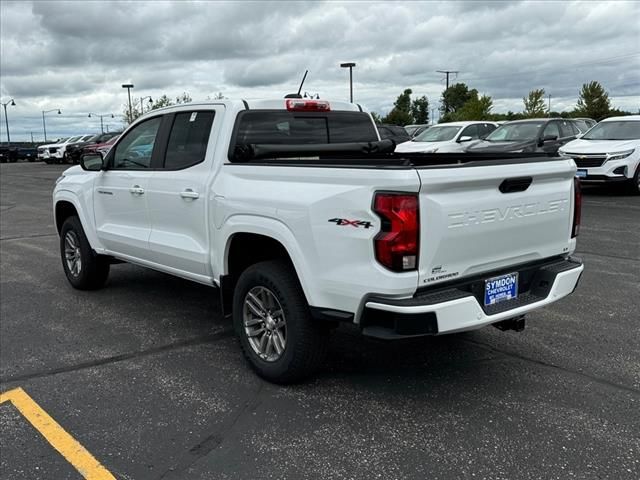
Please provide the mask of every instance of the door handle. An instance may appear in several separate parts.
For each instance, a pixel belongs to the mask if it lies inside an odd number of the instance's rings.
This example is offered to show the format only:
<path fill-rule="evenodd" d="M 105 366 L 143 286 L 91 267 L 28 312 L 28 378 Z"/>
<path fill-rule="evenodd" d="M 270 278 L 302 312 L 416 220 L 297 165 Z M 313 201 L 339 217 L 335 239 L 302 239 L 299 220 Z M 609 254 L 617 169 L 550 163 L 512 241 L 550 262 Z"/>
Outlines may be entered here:
<path fill-rule="evenodd" d="M 134 195 L 140 195 L 144 194 L 144 189 L 142 188 L 138 185 L 135 185 L 129 189 L 130 193 Z"/>
<path fill-rule="evenodd" d="M 189 199 L 195 199 L 199 198 L 199 193 L 192 190 L 193 189 L 188 188 L 183 191 L 179 193 L 182 198 Z"/>

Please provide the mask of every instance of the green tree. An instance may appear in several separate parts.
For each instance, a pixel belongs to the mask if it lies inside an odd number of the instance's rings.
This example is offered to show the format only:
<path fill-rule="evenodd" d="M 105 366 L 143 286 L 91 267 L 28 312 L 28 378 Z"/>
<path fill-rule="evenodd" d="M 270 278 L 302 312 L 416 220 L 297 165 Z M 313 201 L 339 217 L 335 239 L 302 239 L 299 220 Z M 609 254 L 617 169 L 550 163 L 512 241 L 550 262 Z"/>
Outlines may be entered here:
<path fill-rule="evenodd" d="M 440 122 L 451 121 L 452 115 L 464 106 L 465 103 L 473 98 L 477 98 L 478 93 L 476 89 L 469 89 L 467 85 L 463 83 L 456 83 L 444 91 L 442 95 L 440 111 L 441 111 L 441 117 Z"/>
<path fill-rule="evenodd" d="M 403 94 L 400 94 L 394 103 L 394 107 L 384 119 L 384 123 L 404 126 L 413 123 L 413 118 L 411 114 L 411 97 L 412 91 L 410 88 L 404 90 Z"/>
<path fill-rule="evenodd" d="M 122 106 L 123 117 L 125 124 L 130 124 L 135 120 L 143 114 L 140 110 L 140 98 L 135 97 L 131 99 L 132 103 L 131 114 L 130 116 L 129 105 L 130 104 L 126 103 Z"/>
<path fill-rule="evenodd" d="M 531 90 L 527 96 L 522 99 L 524 106 L 524 114 L 525 118 L 531 118 L 542 117 L 547 114 L 547 108 L 544 101 L 544 87 L 539 89 Z"/>
<path fill-rule="evenodd" d="M 576 116 L 582 116 L 592 118 L 599 121 L 610 115 L 611 107 L 609 98 L 607 93 L 601 84 L 597 80 L 583 85 L 579 93 L 579 97 L 575 111 Z"/>
<path fill-rule="evenodd" d="M 477 93 L 473 90 L 475 94 L 460 108 L 454 113 L 449 114 L 452 120 L 459 121 L 482 120 L 490 120 L 492 117 L 491 110 L 493 106 L 492 98 L 490 96 L 484 95 L 478 99 Z"/>
<path fill-rule="evenodd" d="M 193 100 L 187 92 L 183 92 L 181 95 L 177 96 L 175 102 L 165 94 L 156 99 L 151 105 L 150 110 L 153 110 L 177 104 L 182 104 L 191 102 Z M 131 115 L 129 115 L 129 108 L 128 103 L 123 105 L 123 113 L 124 119 L 127 124 L 131 123 L 144 113 L 140 110 L 140 98 L 132 98 L 132 104 Z"/>
<path fill-rule="evenodd" d="M 163 94 L 163 95 L 156 99 L 153 104 L 151 108 L 153 110 L 173 105 L 175 103 L 165 94 Z"/>
<path fill-rule="evenodd" d="M 383 123 L 383 119 L 380 115 L 375 112 L 371 112 L 371 115 L 375 123 L 378 124 Z"/>
<path fill-rule="evenodd" d="M 176 97 L 176 104 L 183 104 L 192 102 L 192 98 L 190 96 L 187 92 L 183 92 L 182 94 Z"/>
<path fill-rule="evenodd" d="M 428 124 L 429 120 L 429 104 L 428 100 L 426 96 L 421 97 L 413 100 L 411 104 L 410 112 L 413 118 L 413 123 L 418 124 Z"/>

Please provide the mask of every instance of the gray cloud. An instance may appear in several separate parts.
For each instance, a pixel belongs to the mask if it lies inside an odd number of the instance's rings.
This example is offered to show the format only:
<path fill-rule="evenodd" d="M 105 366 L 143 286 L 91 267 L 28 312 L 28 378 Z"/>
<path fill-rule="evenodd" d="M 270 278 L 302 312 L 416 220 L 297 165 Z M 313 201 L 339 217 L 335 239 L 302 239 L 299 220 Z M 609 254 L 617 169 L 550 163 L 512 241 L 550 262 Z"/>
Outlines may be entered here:
<path fill-rule="evenodd" d="M 416 95 L 427 95 L 435 108 L 443 88 L 442 68 L 460 71 L 456 79 L 494 98 L 495 111 L 522 110 L 522 97 L 533 88 L 545 88 L 557 109 L 574 107 L 581 84 L 594 79 L 604 84 L 617 107 L 636 110 L 640 105 L 640 4 L 633 2 L 324 2 L 55 2 L 0 2 L 0 93 L 3 101 L 15 96 L 18 105 L 9 111 L 14 136 L 31 127 L 42 109 L 64 106 L 63 116 L 55 121 L 63 135 L 95 127 L 85 115 L 89 111 L 121 113 L 126 96 L 120 84 L 132 80 L 135 96 L 189 93 L 197 100 L 220 91 L 230 97 L 278 97 L 296 89 L 305 69 L 311 70 L 303 90 L 342 100 L 348 95 L 347 73 L 337 65 L 342 61 L 355 61 L 354 86 L 356 100 L 381 113 L 386 113 L 401 90 L 411 87 Z"/>

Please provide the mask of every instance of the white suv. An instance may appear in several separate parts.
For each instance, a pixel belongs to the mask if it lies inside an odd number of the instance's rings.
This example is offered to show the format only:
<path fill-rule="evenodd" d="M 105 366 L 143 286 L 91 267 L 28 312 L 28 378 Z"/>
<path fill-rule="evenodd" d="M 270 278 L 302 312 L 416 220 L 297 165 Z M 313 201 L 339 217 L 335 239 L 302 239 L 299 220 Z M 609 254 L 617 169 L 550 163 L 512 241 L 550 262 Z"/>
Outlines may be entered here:
<path fill-rule="evenodd" d="M 412 152 L 421 153 L 448 153 L 463 152 L 473 141 L 477 141 L 485 137 L 498 127 L 497 123 L 484 121 L 463 121 L 459 122 L 454 122 L 444 123 L 432 126 L 410 140 L 396 146 L 395 152 L 406 153 Z"/>
<path fill-rule="evenodd" d="M 593 127 L 580 138 L 566 144 L 559 151 L 561 156 L 573 158 L 578 167 L 577 174 L 581 179 L 583 183 L 598 183 L 621 182 L 631 185 L 635 193 L 640 194 L 640 114 L 621 117 L 613 117 L 603 120 Z"/>

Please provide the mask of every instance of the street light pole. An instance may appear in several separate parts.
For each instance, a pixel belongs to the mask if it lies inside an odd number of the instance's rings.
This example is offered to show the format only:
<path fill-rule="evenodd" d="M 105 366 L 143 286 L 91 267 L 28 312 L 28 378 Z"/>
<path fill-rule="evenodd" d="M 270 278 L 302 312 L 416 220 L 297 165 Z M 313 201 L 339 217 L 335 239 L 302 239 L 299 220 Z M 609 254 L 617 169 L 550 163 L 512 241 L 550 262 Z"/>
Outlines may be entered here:
<path fill-rule="evenodd" d="M 128 92 L 128 96 L 129 114 L 129 123 L 133 122 L 132 113 L 132 105 L 131 100 L 130 89 L 134 88 L 133 84 L 127 83 L 129 84 L 124 84 L 123 83 L 122 88 L 126 88 Z"/>
<path fill-rule="evenodd" d="M 151 96 L 140 97 L 141 111 L 141 115 L 144 114 L 144 107 L 143 102 L 145 99 L 149 99 L 149 103 L 152 103 L 153 101 Z"/>
<path fill-rule="evenodd" d="M 48 113 L 52 112 L 57 110 L 57 112 L 60 116 L 61 112 L 60 109 L 51 109 L 53 110 L 42 111 L 43 126 L 44 136 L 44 140 L 45 144 L 47 142 L 46 131 L 45 114 Z"/>
<path fill-rule="evenodd" d="M 90 118 L 93 116 L 91 115 L 97 116 L 100 118 L 101 124 L 101 133 L 104 134 L 104 129 L 103 118 L 109 116 L 114 119 L 114 115 L 112 113 L 108 114 L 96 114 L 91 112 L 91 113 L 88 114 L 88 118 Z"/>
<path fill-rule="evenodd" d="M 8 105 L 14 106 L 16 105 L 14 99 L 12 98 L 9 102 L 3 103 L 2 104 L 2 105 L 4 109 L 5 118 L 7 133 L 7 138 L 8 146 L 10 146 L 10 136 L 8 123 L 7 108 Z"/>
<path fill-rule="evenodd" d="M 341 62 L 340 67 L 345 68 L 349 68 L 349 74 L 350 94 L 350 102 L 353 103 L 353 87 L 352 74 L 352 70 L 356 65 L 356 63 L 352 62 L 345 62 L 347 63 L 342 63 Z"/>

